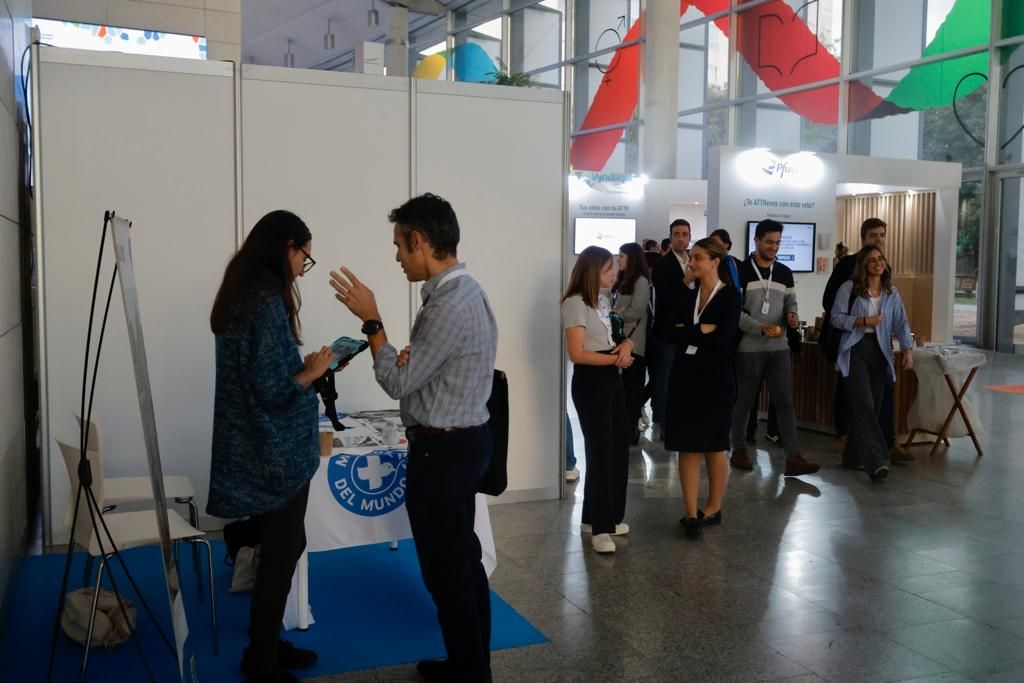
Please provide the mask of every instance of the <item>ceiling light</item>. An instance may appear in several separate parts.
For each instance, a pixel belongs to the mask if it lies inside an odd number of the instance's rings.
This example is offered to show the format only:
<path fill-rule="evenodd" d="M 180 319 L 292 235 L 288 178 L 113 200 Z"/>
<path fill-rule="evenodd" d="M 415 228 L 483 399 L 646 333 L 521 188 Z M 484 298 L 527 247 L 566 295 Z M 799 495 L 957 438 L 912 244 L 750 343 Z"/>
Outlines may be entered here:
<path fill-rule="evenodd" d="M 369 27 L 377 27 L 379 24 L 379 12 L 375 8 L 375 0 L 371 0 L 371 8 L 367 14 L 367 23 Z"/>
<path fill-rule="evenodd" d="M 287 67 L 293 68 L 295 63 L 294 56 L 292 49 L 292 40 L 288 38 L 287 45 L 287 50 L 284 57 L 284 66 Z"/>
<path fill-rule="evenodd" d="M 324 36 L 324 50 L 333 50 L 335 47 L 335 35 L 331 31 L 331 20 L 329 17 L 328 21 L 327 32 Z"/>

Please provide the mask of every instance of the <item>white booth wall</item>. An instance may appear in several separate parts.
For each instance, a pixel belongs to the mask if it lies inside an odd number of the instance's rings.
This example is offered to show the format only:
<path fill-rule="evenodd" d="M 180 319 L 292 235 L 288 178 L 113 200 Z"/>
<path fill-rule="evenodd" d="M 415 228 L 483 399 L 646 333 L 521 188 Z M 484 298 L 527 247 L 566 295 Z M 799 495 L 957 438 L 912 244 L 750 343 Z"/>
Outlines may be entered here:
<path fill-rule="evenodd" d="M 564 101 L 562 93 L 446 83 L 424 85 L 405 79 L 246 66 L 239 75 L 231 64 L 41 48 L 37 102 L 37 222 L 40 288 L 39 312 L 46 542 L 62 543 L 68 479 L 56 439 L 76 444 L 86 320 L 103 211 L 110 208 L 133 221 L 133 248 L 164 473 L 189 475 L 204 509 L 208 484 L 214 384 L 214 345 L 207 318 L 224 266 L 249 227 L 267 210 L 287 207 L 310 225 L 317 267 L 301 281 L 303 337 L 309 348 L 358 332 L 358 322 L 334 300 L 327 284 L 329 270 L 347 264 L 377 291 L 391 340 L 404 346 L 420 299 L 395 262 L 388 211 L 415 193 L 434 191 L 451 200 L 463 227 L 460 253 L 488 292 L 499 326 L 498 367 L 508 372 L 511 398 L 509 489 L 498 502 L 555 498 L 560 494 L 562 414 L 558 325 L 565 182 Z M 121 300 L 116 288 L 99 373 L 96 401 L 106 476 L 143 475 L 147 470 Z M 338 376 L 339 410 L 396 407 L 375 385 L 366 353 Z M 505 135 L 528 121 L 530 135 Z"/>
<path fill-rule="evenodd" d="M 931 342 L 943 342 L 952 340 L 953 284 L 957 222 L 957 208 L 962 172 L 960 164 L 850 155 L 814 154 L 758 149 L 758 153 L 781 163 L 796 157 L 812 156 L 819 161 L 815 177 L 766 173 L 758 166 L 751 167 L 749 149 L 737 147 L 715 147 L 710 150 L 708 193 L 708 224 L 743 231 L 748 221 L 769 218 L 785 221 L 817 223 L 817 234 L 828 236 L 816 242 L 816 260 L 827 258 L 825 272 L 798 274 L 795 278 L 801 319 L 811 322 L 821 313 L 821 300 L 832 266 L 836 216 L 836 188 L 838 183 L 862 183 L 908 186 L 935 190 L 937 195 L 934 238 Z M 734 253 L 738 237 L 734 234 Z"/>

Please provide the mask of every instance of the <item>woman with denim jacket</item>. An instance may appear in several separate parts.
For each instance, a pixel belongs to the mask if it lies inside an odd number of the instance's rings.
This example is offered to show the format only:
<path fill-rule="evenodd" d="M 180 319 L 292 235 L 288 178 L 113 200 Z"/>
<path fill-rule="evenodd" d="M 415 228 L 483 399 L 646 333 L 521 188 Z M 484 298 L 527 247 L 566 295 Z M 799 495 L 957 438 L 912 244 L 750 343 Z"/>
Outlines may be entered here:
<path fill-rule="evenodd" d="M 849 436 L 843 456 L 843 467 L 866 470 L 872 481 L 880 481 L 888 475 L 889 450 L 878 419 L 886 375 L 895 381 L 895 367 L 891 337 L 897 337 L 902 353 L 902 368 L 913 368 L 913 343 L 904 305 L 899 293 L 891 283 L 891 271 L 887 268 L 884 253 L 877 246 L 866 246 L 858 253 L 852 280 L 843 284 L 837 293 L 831 314 L 831 325 L 842 332 L 836 366 L 843 378 L 851 418 Z"/>

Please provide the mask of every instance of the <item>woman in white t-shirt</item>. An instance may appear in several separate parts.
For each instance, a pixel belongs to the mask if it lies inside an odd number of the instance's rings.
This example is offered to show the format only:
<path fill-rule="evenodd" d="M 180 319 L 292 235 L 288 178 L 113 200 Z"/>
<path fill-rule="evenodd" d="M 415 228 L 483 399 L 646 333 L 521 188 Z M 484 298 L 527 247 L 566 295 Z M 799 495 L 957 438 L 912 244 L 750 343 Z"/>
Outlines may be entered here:
<path fill-rule="evenodd" d="M 892 338 L 897 337 L 902 353 L 902 368 L 913 368 L 913 343 L 904 304 L 897 289 L 891 284 L 891 273 L 883 253 L 877 246 L 868 245 L 858 253 L 852 279 L 838 288 L 829 323 L 842 333 L 836 366 L 842 376 L 850 418 L 850 429 L 843 456 L 843 466 L 849 469 L 863 469 L 873 481 L 881 481 L 889 475 L 889 448 L 878 419 L 886 381 L 895 381 L 895 359 L 892 347 Z"/>
<path fill-rule="evenodd" d="M 568 354 L 573 364 L 571 391 L 584 439 L 586 470 L 581 531 L 592 533 L 592 546 L 596 552 L 612 553 L 616 547 L 610 536 L 628 533 L 629 527 L 624 522 L 629 446 L 624 391 L 620 371 L 633 363 L 633 345 L 629 340 L 617 345 L 612 340 L 609 299 L 602 292 L 612 285 L 615 275 L 612 265 L 612 253 L 602 248 L 593 246 L 585 248 L 578 258 L 562 301 L 561 312 Z"/>

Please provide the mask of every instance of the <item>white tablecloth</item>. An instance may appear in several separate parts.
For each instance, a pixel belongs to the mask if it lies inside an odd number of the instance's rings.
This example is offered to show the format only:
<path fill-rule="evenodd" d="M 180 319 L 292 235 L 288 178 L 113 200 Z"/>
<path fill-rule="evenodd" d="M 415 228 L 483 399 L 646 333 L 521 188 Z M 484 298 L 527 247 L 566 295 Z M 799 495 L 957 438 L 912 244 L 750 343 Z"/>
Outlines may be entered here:
<path fill-rule="evenodd" d="M 985 354 L 975 350 L 957 347 L 934 346 L 913 349 L 914 369 L 918 382 L 917 396 L 908 414 L 908 428 L 913 429 L 922 429 L 935 433 L 939 432 L 953 405 L 954 399 L 949 390 L 944 377 L 949 375 L 959 391 L 971 369 L 985 365 L 987 361 Z M 967 436 L 968 432 L 963 420 L 958 411 L 951 422 L 947 435 L 951 438 Z M 963 406 L 977 435 L 984 432 L 969 401 L 965 397 Z"/>
<path fill-rule="evenodd" d="M 347 429 L 334 435 L 337 439 L 357 440 L 363 435 L 368 443 L 348 447 L 342 446 L 334 448 L 331 456 L 321 458 L 320 465 L 311 482 L 306 518 L 307 552 L 319 552 L 354 546 L 398 541 L 412 537 L 405 501 L 407 445 L 403 434 L 398 446 L 381 445 L 382 437 L 375 424 L 347 417 L 342 420 Z M 308 587 L 308 563 L 305 553 L 297 568 L 285 613 L 284 623 L 286 630 L 314 623 L 309 604 L 315 601 L 315 595 L 309 598 L 305 615 L 300 612 L 300 596 Z M 482 563 L 489 576 L 496 567 L 496 554 L 486 496 L 476 494 L 475 530 L 482 547 Z M 328 424 L 321 427 L 322 431 L 331 431 Z"/>

